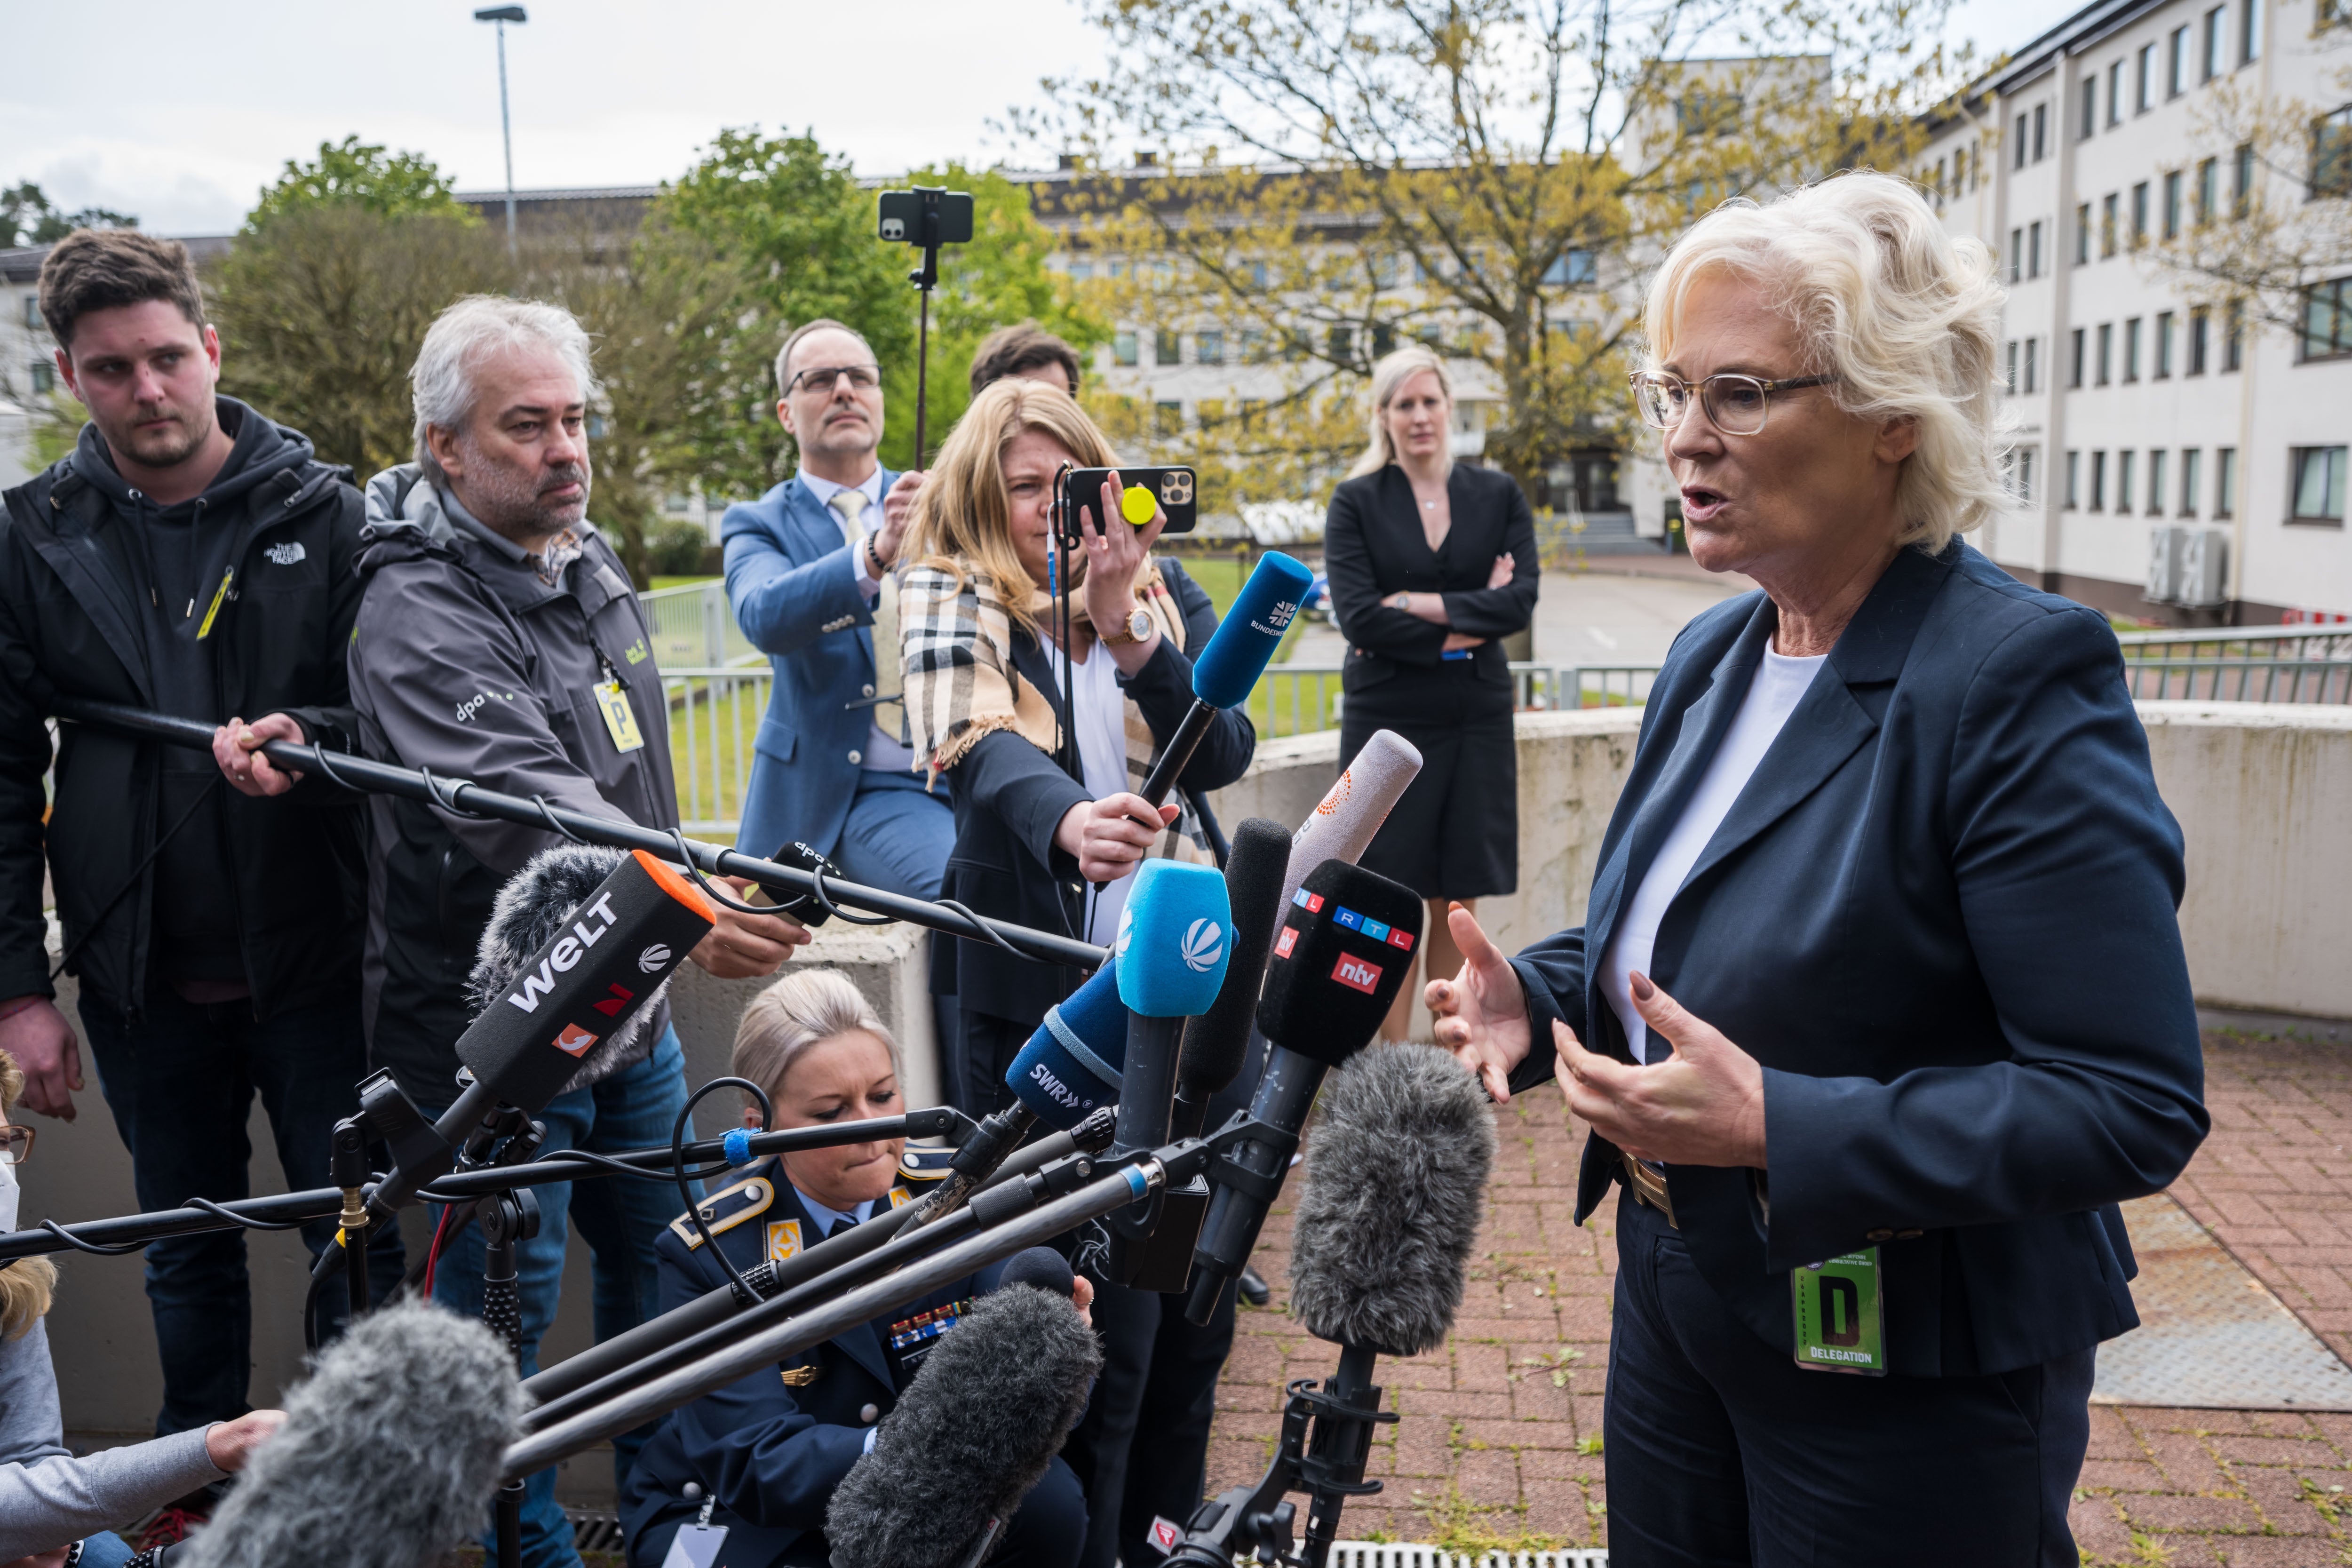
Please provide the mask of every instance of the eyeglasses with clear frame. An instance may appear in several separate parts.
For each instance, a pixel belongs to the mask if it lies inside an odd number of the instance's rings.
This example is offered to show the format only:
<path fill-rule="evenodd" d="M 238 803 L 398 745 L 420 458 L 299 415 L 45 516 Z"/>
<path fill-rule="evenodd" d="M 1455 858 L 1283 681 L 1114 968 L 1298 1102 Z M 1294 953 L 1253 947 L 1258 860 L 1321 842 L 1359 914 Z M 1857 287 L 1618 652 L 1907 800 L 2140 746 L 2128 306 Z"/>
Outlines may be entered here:
<path fill-rule="evenodd" d="M 27 1159 L 34 1142 L 34 1129 L 28 1126 L 12 1124 L 0 1131 L 0 1164 L 20 1165 Z"/>
<path fill-rule="evenodd" d="M 796 374 L 786 388 L 787 394 L 803 387 L 821 395 L 829 395 L 835 390 L 837 377 L 847 376 L 856 391 L 868 391 L 879 384 L 879 365 L 811 368 Z"/>
<path fill-rule="evenodd" d="M 1638 372 L 1629 377 L 1636 405 L 1645 423 L 1659 430 L 1674 430 L 1686 415 L 1694 390 L 1711 422 L 1724 434 L 1742 436 L 1760 435 L 1766 426 L 1771 394 L 1833 384 L 1839 379 L 1833 374 L 1769 380 L 1738 373 L 1718 373 L 1694 384 L 1664 372 Z"/>

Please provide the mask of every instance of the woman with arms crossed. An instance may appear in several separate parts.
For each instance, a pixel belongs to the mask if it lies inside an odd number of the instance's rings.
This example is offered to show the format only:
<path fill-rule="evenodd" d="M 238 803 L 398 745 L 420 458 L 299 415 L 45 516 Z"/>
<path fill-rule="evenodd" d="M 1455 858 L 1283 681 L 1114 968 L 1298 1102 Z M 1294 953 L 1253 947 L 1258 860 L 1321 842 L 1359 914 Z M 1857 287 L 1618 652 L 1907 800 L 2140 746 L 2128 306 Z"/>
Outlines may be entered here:
<path fill-rule="evenodd" d="M 2135 1326 L 2132 1250 L 2116 1205 L 2170 1183 L 2206 1133 L 2198 1030 L 2175 913 L 2183 885 L 2181 834 L 2158 795 L 2112 632 L 2095 611 L 2022 585 L 1957 537 L 2002 510 L 1994 353 L 2002 296 L 1986 247 L 1949 235 L 1910 185 L 1858 174 L 1704 217 L 1671 252 L 1646 301 L 1653 368 L 1633 378 L 1641 413 L 1661 433 L 1698 563 L 1750 574 L 1763 589 L 1705 613 L 1681 633 L 1650 695 L 1630 779 L 1606 835 L 1585 922 L 1506 960 L 1465 912 L 1450 916 L 1465 965 L 1427 989 L 1439 1036 L 1503 1099 L 1557 1073 L 1588 1124 L 1577 1217 L 1621 1183 L 1606 1439 L 1612 1563 L 2074 1564 L 2065 1514 L 2084 1453 L 2095 1345 Z"/>

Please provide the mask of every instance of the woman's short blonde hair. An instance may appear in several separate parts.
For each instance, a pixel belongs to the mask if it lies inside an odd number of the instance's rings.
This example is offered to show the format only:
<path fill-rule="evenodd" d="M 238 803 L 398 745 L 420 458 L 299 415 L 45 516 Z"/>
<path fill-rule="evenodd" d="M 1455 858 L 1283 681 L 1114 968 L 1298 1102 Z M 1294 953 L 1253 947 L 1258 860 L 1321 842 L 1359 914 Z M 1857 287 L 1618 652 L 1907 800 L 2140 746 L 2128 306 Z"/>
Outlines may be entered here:
<path fill-rule="evenodd" d="M 906 559 L 950 573 L 960 588 L 966 572 L 978 570 L 995 583 L 1010 614 L 1033 637 L 1039 632 L 1021 585 L 1029 580 L 1012 540 L 1009 497 L 1003 474 L 1003 455 L 1011 444 L 1028 429 L 1043 429 L 1059 441 L 1081 467 L 1116 467 L 1118 458 L 1105 436 L 1064 389 L 1025 378 L 1010 378 L 992 384 L 974 397 L 939 454 L 915 501 L 903 553 Z M 1083 583 L 1084 555 L 1073 551 L 1069 563 L 1072 580 L 1062 591 L 1072 592 Z"/>
<path fill-rule="evenodd" d="M 28 1332 L 33 1323 L 46 1315 L 52 1306 L 57 1272 L 52 1260 L 36 1256 L 0 1265 L 0 1339 L 16 1340 Z M 23 1074 L 12 1056 L 0 1051 L 0 1113 L 15 1107 L 26 1087 Z"/>
<path fill-rule="evenodd" d="M 1433 349 L 1422 344 L 1408 344 L 1380 359 L 1372 369 L 1368 446 L 1348 473 L 1350 479 L 1375 472 L 1398 459 L 1385 424 L 1386 413 L 1404 382 L 1423 371 L 1433 372 L 1450 407 L 1454 400 L 1454 390 L 1444 361 Z M 1452 459 L 1450 436 L 1444 451 L 1444 470 L 1450 474 Z"/>
<path fill-rule="evenodd" d="M 747 1007 L 739 1025 L 731 1058 L 731 1073 L 759 1085 L 772 1097 L 779 1095 L 790 1069 L 802 1056 L 823 1041 L 858 1030 L 877 1037 L 888 1051 L 894 1071 L 903 1070 L 896 1041 L 855 984 L 837 970 L 811 968 L 794 971 L 761 991 Z"/>
<path fill-rule="evenodd" d="M 1845 413 L 1874 421 L 1909 419 L 1917 429 L 1917 443 L 1897 479 L 1897 502 L 1905 527 L 1898 542 L 1935 552 L 2008 509 L 2001 467 L 2005 436 L 1997 391 L 1997 348 L 2003 300 L 1994 253 L 1979 239 L 1951 236 L 1914 186 L 1890 175 L 1857 172 L 1831 178 L 1759 204 L 1741 197 L 1700 218 L 1676 243 L 1649 288 L 1644 321 L 1652 369 L 1673 359 L 1684 307 L 1695 285 L 1712 274 L 1727 272 L 1757 283 L 1798 328 L 1805 362 L 1786 374 L 1835 375 L 1829 392 Z"/>

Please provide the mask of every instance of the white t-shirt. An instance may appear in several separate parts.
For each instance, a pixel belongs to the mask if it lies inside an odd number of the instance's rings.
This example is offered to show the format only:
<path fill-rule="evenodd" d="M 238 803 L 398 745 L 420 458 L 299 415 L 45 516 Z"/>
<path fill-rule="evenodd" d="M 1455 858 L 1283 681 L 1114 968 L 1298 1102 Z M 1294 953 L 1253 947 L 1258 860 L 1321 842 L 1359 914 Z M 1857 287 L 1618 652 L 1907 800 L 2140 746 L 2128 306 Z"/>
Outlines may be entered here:
<path fill-rule="evenodd" d="M 1117 682 L 1118 666 L 1108 650 L 1097 641 L 1085 660 L 1076 666 L 1072 680 L 1074 723 L 1085 787 L 1096 800 L 1135 789 L 1129 770 L 1125 725 L 1125 698 Z M 1136 872 L 1132 869 L 1094 896 L 1085 940 L 1107 947 L 1116 939 L 1118 920 Z M 1049 643 L 1056 681 L 1060 679 L 1065 656 Z"/>
<path fill-rule="evenodd" d="M 1633 1005 L 1629 977 L 1632 973 L 1649 973 L 1657 932 L 1664 914 L 1828 657 L 1781 657 L 1768 647 L 1746 697 L 1676 824 L 1667 836 L 1626 908 L 1605 956 L 1601 978 L 1605 996 L 1621 1021 L 1635 1060 L 1648 1062 L 1647 1025 Z"/>

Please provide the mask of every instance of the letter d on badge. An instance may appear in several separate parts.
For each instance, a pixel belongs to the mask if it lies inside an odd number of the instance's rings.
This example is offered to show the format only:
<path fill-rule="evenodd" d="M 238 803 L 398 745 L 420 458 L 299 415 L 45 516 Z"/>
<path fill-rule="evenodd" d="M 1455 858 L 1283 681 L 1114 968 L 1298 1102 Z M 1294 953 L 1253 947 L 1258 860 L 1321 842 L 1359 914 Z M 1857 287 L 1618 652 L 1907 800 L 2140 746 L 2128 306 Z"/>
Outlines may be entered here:
<path fill-rule="evenodd" d="M 1883 1376 L 1888 1371 L 1884 1345 L 1879 1249 L 1875 1247 L 1791 1270 L 1794 1358 L 1801 1369 Z"/>

